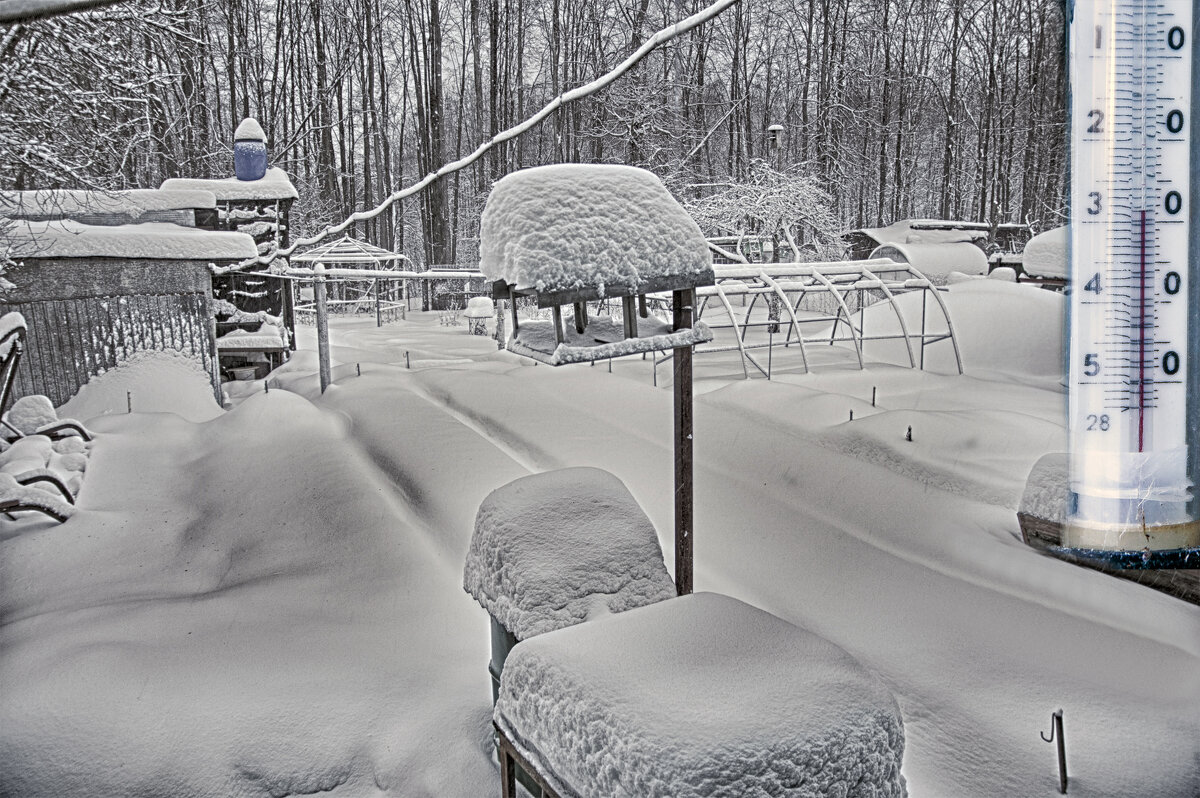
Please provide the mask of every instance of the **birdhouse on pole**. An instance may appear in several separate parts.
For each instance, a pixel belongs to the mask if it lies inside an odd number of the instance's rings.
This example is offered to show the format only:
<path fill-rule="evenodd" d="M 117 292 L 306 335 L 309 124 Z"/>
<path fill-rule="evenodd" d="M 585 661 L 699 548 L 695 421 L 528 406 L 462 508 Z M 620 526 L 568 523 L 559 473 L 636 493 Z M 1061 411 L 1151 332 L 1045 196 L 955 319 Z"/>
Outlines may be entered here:
<path fill-rule="evenodd" d="M 784 126 L 777 124 L 772 124 L 767 129 L 767 138 L 769 147 L 773 150 L 781 148 L 784 131 Z"/>
<path fill-rule="evenodd" d="M 481 218 L 481 270 L 493 283 L 493 298 L 509 303 L 513 330 L 508 342 L 509 350 L 550 365 L 589 362 L 640 353 L 673 350 L 674 367 L 676 476 L 676 582 L 679 593 L 691 593 L 692 437 L 692 347 L 713 339 L 705 324 L 694 321 L 696 287 L 715 284 L 711 253 L 700 229 L 653 173 L 630 166 L 565 164 L 520 170 L 496 182 Z M 520 320 L 516 308 L 521 300 L 552 311 L 551 321 Z M 648 294 L 669 302 L 670 319 L 661 319 L 649 313 Z M 619 320 L 614 314 L 589 313 L 589 302 L 604 307 L 612 300 L 620 300 Z"/>

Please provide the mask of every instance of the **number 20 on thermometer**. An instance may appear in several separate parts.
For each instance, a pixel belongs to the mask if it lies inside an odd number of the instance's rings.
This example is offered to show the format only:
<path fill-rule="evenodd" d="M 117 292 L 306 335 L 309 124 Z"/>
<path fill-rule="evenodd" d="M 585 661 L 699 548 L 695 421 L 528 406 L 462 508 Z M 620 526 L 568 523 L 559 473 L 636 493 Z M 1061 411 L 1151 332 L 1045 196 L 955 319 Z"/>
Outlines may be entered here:
<path fill-rule="evenodd" d="M 1196 365 L 1200 302 L 1192 263 L 1200 253 L 1197 236 L 1194 141 L 1200 140 L 1194 120 L 1194 9 L 1192 0 L 1078 0 L 1069 5 L 1071 105 L 1071 284 L 1068 369 L 1071 502 L 1064 546 L 1114 550 L 1167 550 L 1200 546 L 1200 522 L 1194 488 L 1200 419 L 1200 369 Z"/>

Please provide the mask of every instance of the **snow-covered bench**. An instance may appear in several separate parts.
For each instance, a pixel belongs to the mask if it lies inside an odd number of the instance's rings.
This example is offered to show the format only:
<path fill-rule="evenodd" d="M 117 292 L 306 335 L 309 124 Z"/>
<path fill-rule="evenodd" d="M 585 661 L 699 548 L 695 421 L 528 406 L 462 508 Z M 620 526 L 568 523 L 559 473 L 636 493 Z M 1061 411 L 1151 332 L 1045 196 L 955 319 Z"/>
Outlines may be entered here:
<path fill-rule="evenodd" d="M 826 796 L 888 798 L 907 795 L 900 769 L 904 746 L 903 724 L 897 704 L 887 688 L 843 650 L 772 615 L 725 596 L 701 592 L 538 636 L 519 644 L 508 657 L 494 714 L 500 744 L 503 797 L 515 797 L 514 764 L 534 775 L 546 798 L 598 798 L 602 796 L 636 796 L 640 798 L 707 798 L 751 796 Z"/>

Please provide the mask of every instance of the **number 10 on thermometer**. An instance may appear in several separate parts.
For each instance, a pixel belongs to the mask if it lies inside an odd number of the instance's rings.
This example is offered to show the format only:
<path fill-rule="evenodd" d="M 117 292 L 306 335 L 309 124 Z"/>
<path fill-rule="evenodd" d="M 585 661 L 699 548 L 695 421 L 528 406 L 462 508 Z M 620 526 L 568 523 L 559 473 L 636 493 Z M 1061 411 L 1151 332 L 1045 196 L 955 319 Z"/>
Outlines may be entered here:
<path fill-rule="evenodd" d="M 1200 412 L 1200 368 L 1196 367 L 1198 299 L 1191 263 L 1199 254 L 1192 146 L 1198 128 L 1193 124 L 1193 0 L 1078 0 L 1071 5 L 1070 34 L 1071 124 L 1071 282 L 1068 378 L 1072 500 L 1063 545 L 1080 548 L 1119 550 L 1164 550 L 1200 546 L 1200 524 L 1194 490 Z"/>

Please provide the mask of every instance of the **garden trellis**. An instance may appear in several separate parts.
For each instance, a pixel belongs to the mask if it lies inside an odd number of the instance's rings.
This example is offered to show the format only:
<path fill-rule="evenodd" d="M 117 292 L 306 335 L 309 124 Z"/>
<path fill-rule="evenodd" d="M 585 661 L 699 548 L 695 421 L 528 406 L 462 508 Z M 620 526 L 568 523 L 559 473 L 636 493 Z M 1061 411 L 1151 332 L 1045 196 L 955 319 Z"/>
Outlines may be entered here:
<path fill-rule="evenodd" d="M 750 378 L 748 364 L 769 378 L 771 370 L 754 357 L 752 350 L 797 345 L 806 372 L 810 369 L 807 348 L 815 344 L 852 343 L 859 367 L 864 368 L 863 346 L 865 341 L 903 341 L 910 368 L 924 368 L 926 346 L 948 340 L 953 348 L 958 373 L 963 373 L 961 354 L 951 318 L 937 285 L 911 265 L 884 259 L 827 263 L 728 264 L 714 266 L 716 283 L 697 289 L 697 315 L 712 331 L 731 330 L 734 342 L 719 341 L 694 348 L 697 355 L 738 351 L 744 376 Z M 864 326 L 866 307 L 885 301 L 897 319 L 899 332 L 882 329 L 868 333 Z M 923 291 L 918 329 L 905 315 L 896 297 L 912 291 Z M 945 322 L 945 328 L 929 326 L 929 313 L 935 308 Z M 771 330 L 766 340 L 756 339 L 751 334 L 764 326 Z M 673 357 L 668 353 L 655 361 L 655 368 Z M 811 329 L 818 324 L 818 334 L 805 334 L 804 327 Z M 706 311 L 724 320 L 703 319 Z M 765 315 L 761 312 L 760 299 L 769 307 Z M 785 334 L 776 339 L 774 331 L 786 328 Z M 736 309 L 731 297 L 741 300 Z"/>

